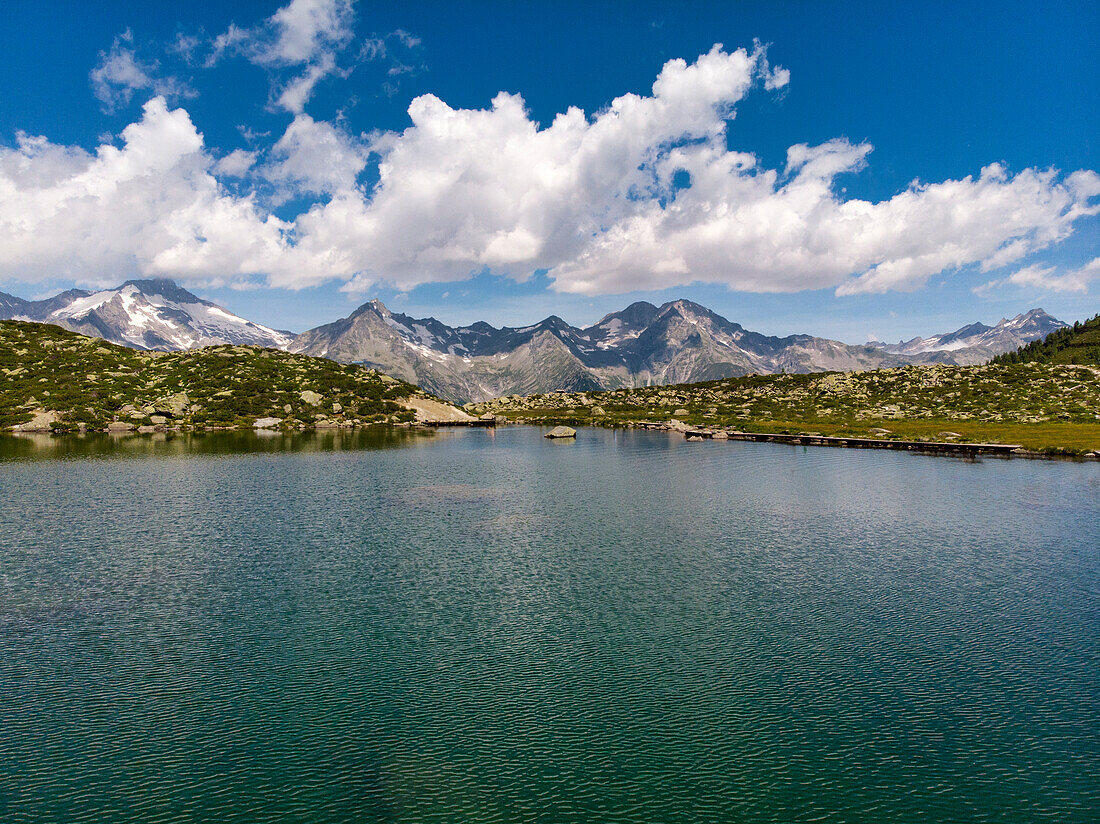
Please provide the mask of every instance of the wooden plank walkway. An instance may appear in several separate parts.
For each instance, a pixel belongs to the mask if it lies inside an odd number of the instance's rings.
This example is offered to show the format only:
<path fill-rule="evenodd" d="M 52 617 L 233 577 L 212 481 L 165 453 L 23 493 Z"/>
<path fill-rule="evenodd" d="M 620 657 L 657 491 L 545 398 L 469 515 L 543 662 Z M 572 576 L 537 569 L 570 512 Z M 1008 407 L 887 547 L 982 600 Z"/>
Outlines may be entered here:
<path fill-rule="evenodd" d="M 418 426 L 434 427 L 495 427 L 496 423 L 495 419 L 487 420 L 483 420 L 479 418 L 471 420 L 422 420 L 417 422 Z"/>
<path fill-rule="evenodd" d="M 795 434 L 745 432 L 732 430 L 687 429 L 684 433 L 686 437 L 714 438 L 718 431 L 724 431 L 727 440 L 783 443 L 797 445 L 836 446 L 854 448 L 871 448 L 958 454 L 988 454 L 1011 455 L 1014 451 L 1023 448 L 1018 444 L 910 441 L 901 440 Z"/>

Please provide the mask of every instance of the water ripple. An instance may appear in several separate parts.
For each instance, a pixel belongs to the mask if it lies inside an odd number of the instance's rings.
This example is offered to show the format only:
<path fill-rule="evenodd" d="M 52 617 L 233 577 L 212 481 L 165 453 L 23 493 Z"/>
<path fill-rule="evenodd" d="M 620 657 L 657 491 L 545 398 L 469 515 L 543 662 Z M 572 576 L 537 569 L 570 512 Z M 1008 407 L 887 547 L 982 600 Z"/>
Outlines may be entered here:
<path fill-rule="evenodd" d="M 1091 465 L 996 461 L 958 462 L 905 454 L 733 443 L 688 443 L 661 434 L 582 430 L 576 444 L 551 444 L 527 428 L 374 443 L 295 441 L 291 449 L 198 447 L 145 461 L 111 452 L 102 460 L 32 460 L 0 461 L 0 820 L 7 822 L 577 821 L 670 822 L 1091 821 L 1100 805 L 1100 556 L 1100 497 Z"/>

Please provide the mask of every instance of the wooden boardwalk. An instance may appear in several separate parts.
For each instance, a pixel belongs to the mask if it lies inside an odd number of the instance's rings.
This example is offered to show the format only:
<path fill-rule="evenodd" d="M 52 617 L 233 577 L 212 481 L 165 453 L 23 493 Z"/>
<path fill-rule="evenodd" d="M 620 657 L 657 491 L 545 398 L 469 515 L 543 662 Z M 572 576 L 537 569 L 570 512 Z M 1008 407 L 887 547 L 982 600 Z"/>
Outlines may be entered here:
<path fill-rule="evenodd" d="M 1024 450 L 1020 444 L 912 441 L 870 438 L 771 433 L 758 433 L 729 430 L 689 429 L 684 432 L 685 437 L 697 437 L 713 439 L 719 431 L 725 432 L 725 439 L 743 441 L 783 443 L 797 445 L 835 446 L 853 448 L 869 448 L 965 455 L 987 454 L 992 455 L 1011 455 L 1017 450 Z"/>
<path fill-rule="evenodd" d="M 478 418 L 470 420 L 423 420 L 415 422 L 418 426 L 435 427 L 495 427 L 496 423 L 495 419 L 485 420 Z"/>

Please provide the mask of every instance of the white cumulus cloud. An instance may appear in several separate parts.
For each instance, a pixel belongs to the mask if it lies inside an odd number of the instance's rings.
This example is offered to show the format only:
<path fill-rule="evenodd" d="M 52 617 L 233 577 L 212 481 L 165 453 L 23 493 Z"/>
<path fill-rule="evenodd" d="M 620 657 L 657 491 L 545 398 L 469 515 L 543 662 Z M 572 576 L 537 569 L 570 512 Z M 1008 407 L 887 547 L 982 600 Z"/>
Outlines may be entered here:
<path fill-rule="evenodd" d="M 213 160 L 204 150 L 202 138 L 183 109 L 170 110 L 163 98 L 154 98 L 145 105 L 142 118 L 122 131 L 123 146 L 100 145 L 94 155 L 77 148 L 53 145 L 44 138 L 20 135 L 16 148 L 0 148 L 0 269 L 14 278 L 31 282 L 61 278 L 86 283 L 113 283 L 135 273 L 176 276 L 184 280 L 229 283 L 260 273 L 284 273 L 323 267 L 323 262 L 305 260 L 287 238 L 293 227 L 260 210 L 251 198 L 226 195 L 211 172 Z"/>
<path fill-rule="evenodd" d="M 1039 265 L 1031 265 L 1023 268 L 1002 279 L 989 281 L 973 290 L 975 294 L 986 296 L 995 290 L 1009 286 L 1024 287 L 1049 292 L 1069 292 L 1084 293 L 1088 292 L 1090 284 L 1100 279 L 1100 256 L 1077 268 L 1057 274 L 1058 267 L 1043 267 Z"/>
<path fill-rule="evenodd" d="M 281 85 L 274 95 L 279 106 L 292 113 L 301 113 L 318 83 L 325 77 L 337 71 L 337 56 L 354 38 L 354 9 L 351 0 L 294 0 L 254 28 L 247 29 L 232 25 L 214 40 L 212 62 L 225 53 L 239 52 L 258 65 L 272 69 L 301 68 L 301 72 Z"/>
<path fill-rule="evenodd" d="M 173 76 L 159 76 L 157 61 L 143 61 L 137 55 L 134 45 L 132 32 L 128 30 L 115 38 L 109 51 L 100 52 L 98 63 L 89 76 L 94 92 L 106 111 L 113 111 L 129 103 L 135 91 L 149 91 L 156 95 L 181 98 L 190 98 L 196 95 L 195 91 L 186 83 Z"/>
<path fill-rule="evenodd" d="M 694 62 L 669 60 L 656 79 L 650 96 L 624 95 L 591 117 L 572 107 L 543 129 L 530 119 L 519 96 L 500 93 L 486 110 L 455 110 L 431 94 L 414 99 L 408 111 L 413 125 L 401 133 L 380 136 L 372 146 L 382 157 L 378 186 L 364 197 L 344 194 L 299 219 L 300 232 L 331 246 L 346 242 L 359 286 L 381 278 L 405 289 L 420 282 L 458 279 L 482 268 L 521 279 L 547 268 L 556 290 L 588 294 L 618 293 L 705 281 L 749 291 L 780 292 L 833 287 L 841 294 L 918 289 L 931 275 L 965 265 L 1010 261 L 1066 238 L 1078 218 L 1097 212 L 1100 177 L 1086 170 L 1063 178 L 1053 172 L 1028 169 L 1013 175 L 994 163 L 977 176 L 931 184 L 918 182 L 885 201 L 843 200 L 836 192 L 836 176 L 863 169 L 872 147 L 838 138 L 818 146 L 793 145 L 783 171 L 762 168 L 753 154 L 727 149 L 727 121 L 754 83 L 776 76 L 760 48 L 727 52 L 717 46 Z M 678 172 L 691 178 L 687 188 L 672 186 Z"/>
<path fill-rule="evenodd" d="M 264 170 L 265 177 L 273 182 L 285 185 L 290 192 L 318 195 L 354 191 L 357 177 L 366 165 L 368 152 L 364 144 L 328 122 L 315 120 L 306 114 L 299 114 L 272 148 L 271 153 L 274 159 Z"/>
<path fill-rule="evenodd" d="M 729 148 L 728 126 L 737 105 L 754 87 L 780 88 L 789 78 L 758 46 L 730 51 L 717 46 L 693 62 L 677 59 L 665 63 L 648 94 L 625 94 L 592 115 L 571 107 L 543 127 L 531 118 L 520 95 L 501 92 L 486 109 L 455 109 L 432 94 L 411 101 L 407 129 L 356 137 L 339 124 L 316 120 L 300 112 L 273 145 L 221 156 L 208 150 L 188 114 L 155 97 L 122 135 L 122 149 L 106 142 L 93 153 L 25 135 L 0 152 L 0 269 L 14 278 L 116 279 L 132 272 L 236 283 L 262 276 L 272 286 L 298 288 L 336 279 L 361 292 L 382 281 L 404 290 L 422 283 L 463 279 L 484 269 L 520 280 L 546 269 L 556 290 L 593 295 L 666 288 L 701 281 L 759 293 L 835 288 L 839 295 L 917 289 L 933 275 L 972 265 L 992 271 L 1059 243 L 1071 234 L 1077 221 L 1100 211 L 1100 177 L 1094 171 L 1009 170 L 993 162 L 976 175 L 938 182 L 916 182 L 884 201 L 844 199 L 837 178 L 859 172 L 873 159 L 871 145 L 838 138 L 819 145 L 792 145 L 782 169 L 765 168 L 754 154 Z M 343 4 L 296 0 L 264 31 L 271 60 L 315 63 L 342 38 Z M 246 178 L 284 204 L 301 195 L 317 202 L 297 217 L 277 218 L 259 195 L 223 186 L 218 177 Z M 1036 272 L 1026 275 L 1078 291 L 1085 275 Z M 376 183 L 362 182 L 370 158 L 378 162 Z M 321 7 L 336 10 L 335 16 L 313 15 Z"/>

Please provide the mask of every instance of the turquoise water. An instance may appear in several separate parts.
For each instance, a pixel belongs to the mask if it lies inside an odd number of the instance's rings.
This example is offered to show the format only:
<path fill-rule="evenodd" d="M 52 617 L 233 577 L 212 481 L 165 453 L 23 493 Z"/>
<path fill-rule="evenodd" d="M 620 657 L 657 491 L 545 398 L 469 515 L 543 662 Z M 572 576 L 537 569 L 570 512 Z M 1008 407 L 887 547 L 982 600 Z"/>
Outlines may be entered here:
<path fill-rule="evenodd" d="M 546 441 L 535 428 L 420 433 L 397 431 L 262 438 L 225 434 L 183 439 L 0 439 L 0 822 L 298 822 L 1093 821 L 1100 806 L 1100 470 L 1096 464 L 934 458 L 901 453 L 717 442 L 690 443 L 658 433 L 581 430 L 576 443 Z"/>

